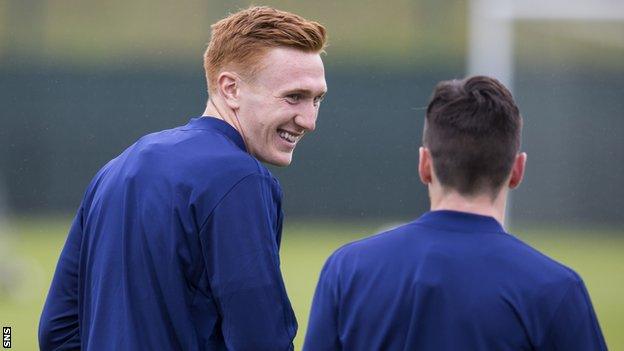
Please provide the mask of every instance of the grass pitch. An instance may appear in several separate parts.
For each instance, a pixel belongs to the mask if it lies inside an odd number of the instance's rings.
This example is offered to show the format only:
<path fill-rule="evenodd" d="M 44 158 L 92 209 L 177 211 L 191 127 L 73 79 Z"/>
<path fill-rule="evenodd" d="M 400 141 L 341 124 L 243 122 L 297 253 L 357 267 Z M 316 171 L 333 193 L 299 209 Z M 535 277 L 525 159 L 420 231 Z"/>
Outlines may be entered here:
<path fill-rule="evenodd" d="M 37 330 L 38 320 L 54 269 L 71 220 L 63 217 L 43 219 L 24 219 L 12 222 L 10 227 L 0 232 L 0 326 L 12 326 L 13 350 L 37 350 Z M 624 297 L 624 232 L 611 230 L 589 231 L 535 228 L 528 230 L 517 230 L 513 232 L 521 239 L 561 262 L 571 267 L 581 274 L 588 288 L 609 348 L 615 350 L 624 349 Z M 301 349 L 311 302 L 319 272 L 326 258 L 336 249 L 345 243 L 373 234 L 381 229 L 380 223 L 352 224 L 338 222 L 288 221 L 284 230 L 281 253 L 282 269 L 288 292 L 299 323 L 299 331 L 295 342 L 296 350 Z"/>

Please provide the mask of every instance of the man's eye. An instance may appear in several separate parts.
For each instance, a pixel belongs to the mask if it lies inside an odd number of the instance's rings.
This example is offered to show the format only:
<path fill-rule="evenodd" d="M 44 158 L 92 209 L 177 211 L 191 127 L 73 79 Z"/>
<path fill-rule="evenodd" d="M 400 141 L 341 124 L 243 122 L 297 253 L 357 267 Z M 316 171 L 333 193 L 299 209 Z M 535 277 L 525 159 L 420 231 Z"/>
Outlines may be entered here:
<path fill-rule="evenodd" d="M 289 103 L 296 103 L 300 101 L 302 97 L 301 94 L 289 94 L 291 95 L 287 95 L 286 98 Z"/>

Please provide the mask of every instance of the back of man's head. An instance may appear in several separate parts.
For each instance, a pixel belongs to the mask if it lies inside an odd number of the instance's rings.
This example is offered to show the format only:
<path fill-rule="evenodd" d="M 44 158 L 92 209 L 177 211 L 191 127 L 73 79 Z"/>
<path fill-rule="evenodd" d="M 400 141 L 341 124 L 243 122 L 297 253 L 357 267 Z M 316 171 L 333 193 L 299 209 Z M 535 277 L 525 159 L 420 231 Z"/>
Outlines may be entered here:
<path fill-rule="evenodd" d="M 219 72 L 226 69 L 232 69 L 249 78 L 258 70 L 261 59 L 268 49 L 280 47 L 291 48 L 307 52 L 318 53 L 324 50 L 326 43 L 326 30 L 322 25 L 316 22 L 307 20 L 298 15 L 264 6 L 254 6 L 232 14 L 212 25 L 212 35 L 207 49 L 204 54 L 204 65 L 209 92 L 214 88 Z"/>
<path fill-rule="evenodd" d="M 520 146 L 522 119 L 511 94 L 500 82 L 495 79 L 483 76 L 477 76 L 459 80 L 443 81 L 437 85 L 427 109 L 423 140 L 423 144 L 430 151 L 433 163 L 433 170 L 443 188 L 455 191 L 465 196 L 473 196 L 482 194 L 497 195 L 510 173 Z"/>

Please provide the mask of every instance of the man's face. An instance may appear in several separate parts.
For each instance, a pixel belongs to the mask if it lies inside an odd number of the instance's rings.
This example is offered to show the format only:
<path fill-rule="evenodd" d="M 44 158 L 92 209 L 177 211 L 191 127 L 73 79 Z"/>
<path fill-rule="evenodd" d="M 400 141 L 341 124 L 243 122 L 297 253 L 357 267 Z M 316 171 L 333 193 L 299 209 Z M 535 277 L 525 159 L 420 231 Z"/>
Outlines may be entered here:
<path fill-rule="evenodd" d="M 246 79 L 240 86 L 238 115 L 249 152 L 261 161 L 278 166 L 286 166 L 291 163 L 293 151 L 303 135 L 314 130 L 320 103 L 327 89 L 324 74 L 324 67 L 319 53 L 308 53 L 288 48 L 275 48 L 269 50 L 261 60 L 258 72 L 250 79 Z"/>

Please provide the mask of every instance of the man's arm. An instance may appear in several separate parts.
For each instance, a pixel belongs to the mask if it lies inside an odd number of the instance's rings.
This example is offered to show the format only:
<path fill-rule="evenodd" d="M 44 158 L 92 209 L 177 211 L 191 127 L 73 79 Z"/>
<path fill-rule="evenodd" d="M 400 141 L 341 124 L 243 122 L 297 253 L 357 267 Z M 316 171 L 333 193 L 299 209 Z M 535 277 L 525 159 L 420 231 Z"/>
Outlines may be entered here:
<path fill-rule="evenodd" d="M 222 319 L 221 324 L 222 333 L 228 350 L 268 350 L 272 351 L 291 350 L 297 327 L 296 320 L 286 293 L 280 270 L 277 243 L 280 216 L 276 213 L 278 205 L 272 194 L 272 178 L 259 174 L 253 174 L 240 180 L 225 196 L 219 203 L 202 229 L 200 234 L 210 286 Z"/>
<path fill-rule="evenodd" d="M 44 306 L 39 325 L 39 343 L 41 351 L 52 350 L 80 349 L 80 341 L 78 311 L 78 273 L 80 250 L 82 238 L 82 218 L 83 210 L 80 208 L 73 222 L 63 249 L 61 253 L 47 298 Z"/>
<path fill-rule="evenodd" d="M 332 255 L 325 264 L 321 272 L 315 293 L 310 313 L 309 322 L 303 349 L 305 351 L 338 351 L 342 349 L 339 339 L 337 322 L 338 310 L 338 305 L 337 282 L 335 276 L 333 261 L 334 256 Z"/>
<path fill-rule="evenodd" d="M 564 350 L 569 351 L 580 350 L 608 350 L 596 317 L 589 295 L 581 278 L 575 274 L 575 280 L 570 284 L 556 310 L 545 337 L 544 344 L 537 348 L 540 350 Z"/>

